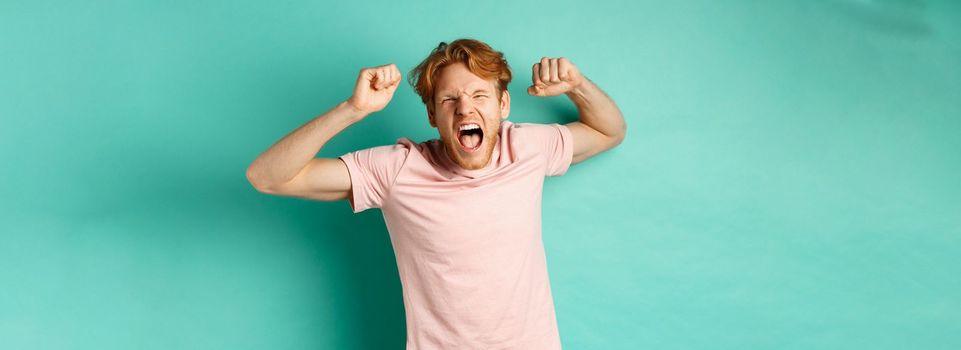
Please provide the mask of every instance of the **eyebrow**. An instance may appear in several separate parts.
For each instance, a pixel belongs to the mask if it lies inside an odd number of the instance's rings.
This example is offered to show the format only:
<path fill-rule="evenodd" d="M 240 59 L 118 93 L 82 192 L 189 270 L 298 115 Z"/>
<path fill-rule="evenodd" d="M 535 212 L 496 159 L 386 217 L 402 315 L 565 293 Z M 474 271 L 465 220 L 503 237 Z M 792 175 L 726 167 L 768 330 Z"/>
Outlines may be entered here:
<path fill-rule="evenodd" d="M 489 91 L 488 88 L 484 87 L 480 88 L 478 88 L 471 91 L 471 94 L 475 94 L 479 92 L 490 93 L 490 89 Z M 452 94 L 452 92 L 447 91 L 440 93 L 440 96 L 445 97 L 450 97 Z"/>

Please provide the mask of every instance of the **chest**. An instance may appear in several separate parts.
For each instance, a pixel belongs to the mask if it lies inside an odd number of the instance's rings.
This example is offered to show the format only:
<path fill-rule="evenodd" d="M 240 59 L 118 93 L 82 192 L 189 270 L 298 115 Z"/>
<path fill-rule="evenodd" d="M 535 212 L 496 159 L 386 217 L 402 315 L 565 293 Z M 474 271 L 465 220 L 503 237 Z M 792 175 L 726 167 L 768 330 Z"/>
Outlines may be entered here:
<path fill-rule="evenodd" d="M 521 239 L 531 239 L 540 231 L 541 201 L 544 177 L 538 171 L 517 171 L 494 177 L 445 181 L 429 181 L 399 178 L 382 210 L 389 230 L 397 243 L 412 244 L 425 250 L 437 252 L 482 249 L 486 246 L 492 248 Z"/>

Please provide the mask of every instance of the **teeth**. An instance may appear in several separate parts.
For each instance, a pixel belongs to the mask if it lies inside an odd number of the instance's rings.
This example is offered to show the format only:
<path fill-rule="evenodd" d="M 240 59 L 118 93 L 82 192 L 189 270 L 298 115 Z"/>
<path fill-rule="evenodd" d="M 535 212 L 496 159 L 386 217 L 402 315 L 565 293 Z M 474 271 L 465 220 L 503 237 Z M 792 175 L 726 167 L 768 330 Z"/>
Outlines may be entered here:
<path fill-rule="evenodd" d="M 477 129 L 481 128 L 476 124 L 473 124 L 466 124 L 461 126 L 459 130 L 461 131 L 468 130 Z"/>

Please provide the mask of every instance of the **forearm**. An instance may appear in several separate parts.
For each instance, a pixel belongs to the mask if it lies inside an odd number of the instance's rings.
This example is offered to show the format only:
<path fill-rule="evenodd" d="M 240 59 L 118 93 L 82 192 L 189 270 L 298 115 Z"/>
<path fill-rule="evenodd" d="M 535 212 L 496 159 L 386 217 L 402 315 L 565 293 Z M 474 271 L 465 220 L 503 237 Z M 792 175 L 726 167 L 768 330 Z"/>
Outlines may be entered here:
<path fill-rule="evenodd" d="M 366 114 L 354 108 L 346 101 L 340 103 L 328 111 L 301 126 L 278 141 L 254 160 L 247 170 L 247 176 L 250 182 L 258 186 L 268 186 L 272 184 L 287 182 L 296 176 L 316 155 L 325 144 L 336 135 L 354 123 L 364 118 Z"/>
<path fill-rule="evenodd" d="M 566 94 L 577 107 L 580 117 L 580 122 L 594 129 L 603 134 L 613 138 L 623 138 L 626 131 L 626 124 L 620 110 L 613 100 L 591 81 L 585 77 L 584 81 Z"/>

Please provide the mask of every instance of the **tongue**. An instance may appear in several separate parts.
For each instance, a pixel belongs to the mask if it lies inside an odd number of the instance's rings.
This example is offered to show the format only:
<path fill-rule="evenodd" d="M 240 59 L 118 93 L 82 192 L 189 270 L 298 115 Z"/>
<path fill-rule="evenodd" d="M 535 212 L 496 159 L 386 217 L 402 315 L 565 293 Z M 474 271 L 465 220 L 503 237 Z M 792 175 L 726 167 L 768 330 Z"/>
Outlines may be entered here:
<path fill-rule="evenodd" d="M 479 134 L 465 134 L 460 136 L 460 140 L 461 144 L 470 149 L 475 148 L 479 143 L 481 138 Z"/>

